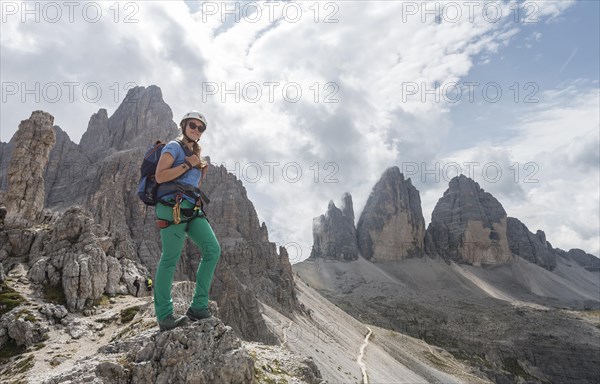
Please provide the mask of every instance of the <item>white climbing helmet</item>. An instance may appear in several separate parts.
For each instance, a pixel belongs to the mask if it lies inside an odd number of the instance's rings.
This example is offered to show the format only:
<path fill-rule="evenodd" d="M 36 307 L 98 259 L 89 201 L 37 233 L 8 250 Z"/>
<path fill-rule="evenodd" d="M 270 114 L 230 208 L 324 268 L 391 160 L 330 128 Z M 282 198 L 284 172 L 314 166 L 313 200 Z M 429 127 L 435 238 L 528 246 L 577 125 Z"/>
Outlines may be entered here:
<path fill-rule="evenodd" d="M 182 118 L 180 122 L 180 126 L 187 119 L 197 119 L 203 122 L 206 128 L 207 126 L 207 121 L 204 115 L 203 116 L 200 112 L 194 111 L 190 111 L 185 114 Z"/>

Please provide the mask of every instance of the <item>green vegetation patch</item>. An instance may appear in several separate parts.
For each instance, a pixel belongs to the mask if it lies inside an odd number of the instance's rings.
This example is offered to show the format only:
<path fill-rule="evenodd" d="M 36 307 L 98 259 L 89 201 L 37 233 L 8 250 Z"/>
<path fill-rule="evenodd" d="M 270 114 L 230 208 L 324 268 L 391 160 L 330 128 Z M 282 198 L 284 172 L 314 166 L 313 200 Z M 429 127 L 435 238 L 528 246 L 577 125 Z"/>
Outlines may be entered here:
<path fill-rule="evenodd" d="M 32 312 L 27 309 L 23 309 L 18 312 L 16 317 L 17 319 L 22 318 L 23 318 L 27 321 L 31 322 L 32 323 L 36 323 L 40 321 L 34 316 Z"/>
<path fill-rule="evenodd" d="M 46 345 L 46 344 L 42 342 L 37 344 L 33 347 L 34 352 L 35 351 L 37 351 L 45 347 Z"/>
<path fill-rule="evenodd" d="M 448 369 L 452 368 L 452 366 L 432 353 L 428 351 L 425 351 L 424 354 L 427 359 L 432 363 L 439 368 L 444 369 Z"/>
<path fill-rule="evenodd" d="M 105 307 L 110 305 L 110 301 L 108 296 L 104 295 L 103 295 L 98 299 L 93 301 L 93 305 L 96 306 L 101 306 Z"/>
<path fill-rule="evenodd" d="M 269 377 L 267 373 L 261 368 L 255 366 L 254 373 L 255 379 L 257 383 L 272 384 L 277 384 L 277 383 L 273 378 Z"/>
<path fill-rule="evenodd" d="M 124 338 L 133 336 L 135 332 L 136 326 L 138 324 L 142 323 L 142 319 L 140 318 L 128 325 L 123 328 L 119 333 L 115 335 L 111 338 L 111 342 L 112 342 L 123 339 Z M 156 321 L 152 321 L 154 327 L 155 326 L 157 325 Z"/>
<path fill-rule="evenodd" d="M 25 358 L 9 366 L 6 370 L 1 373 L 7 377 L 10 376 L 14 376 L 27 373 L 34 365 L 34 356 L 31 354 Z"/>
<path fill-rule="evenodd" d="M 1 316 L 20 305 L 26 302 L 26 299 L 13 289 L 8 286 L 5 282 L 0 283 L 0 316 Z"/>
<path fill-rule="evenodd" d="M 515 375 L 523 378 L 529 380 L 537 380 L 537 378 L 531 375 L 524 370 L 519 363 L 517 359 L 511 357 L 509 358 L 503 359 L 503 368 L 507 371 Z"/>
<path fill-rule="evenodd" d="M 13 357 L 21 354 L 25 352 L 27 348 L 24 346 L 18 346 L 13 339 L 9 338 L 7 343 L 0 350 L 0 363 L 4 363 L 7 360 Z"/>
<path fill-rule="evenodd" d="M 43 292 L 44 290 L 44 301 L 52 303 L 59 305 L 66 305 L 67 303 L 65 294 L 61 284 L 54 286 L 45 286 Z"/>
<path fill-rule="evenodd" d="M 133 320 L 133 319 L 138 312 L 139 312 L 140 306 L 134 306 L 123 309 L 120 313 L 121 321 L 123 323 L 127 323 Z"/>

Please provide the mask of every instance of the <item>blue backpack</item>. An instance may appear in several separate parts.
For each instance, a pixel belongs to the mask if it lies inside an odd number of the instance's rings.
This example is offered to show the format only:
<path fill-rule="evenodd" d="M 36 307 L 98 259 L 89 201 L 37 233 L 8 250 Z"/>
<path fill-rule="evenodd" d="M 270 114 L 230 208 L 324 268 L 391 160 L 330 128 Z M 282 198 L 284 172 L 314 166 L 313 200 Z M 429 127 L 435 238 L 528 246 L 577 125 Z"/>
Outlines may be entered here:
<path fill-rule="evenodd" d="M 162 151 L 166 144 L 162 141 L 158 140 L 149 148 L 145 155 L 140 169 L 141 171 L 141 178 L 138 187 L 138 196 L 146 205 L 155 206 L 159 201 L 157 195 L 159 184 L 156 182 L 155 177 L 156 170 Z M 177 140 L 184 151 L 187 154 L 189 150 L 180 140 Z"/>

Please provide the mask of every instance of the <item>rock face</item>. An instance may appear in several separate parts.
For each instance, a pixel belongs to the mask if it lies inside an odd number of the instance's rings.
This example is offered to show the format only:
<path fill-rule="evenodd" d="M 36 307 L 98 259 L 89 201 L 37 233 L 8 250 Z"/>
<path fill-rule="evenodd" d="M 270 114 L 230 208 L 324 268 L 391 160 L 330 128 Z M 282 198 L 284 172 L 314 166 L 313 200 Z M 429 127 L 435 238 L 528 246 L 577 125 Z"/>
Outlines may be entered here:
<path fill-rule="evenodd" d="M 30 347 L 45 340 L 50 329 L 41 322 L 39 317 L 35 313 L 21 307 L 17 307 L 12 310 L 1 317 L 0 326 L 0 350 L 11 339 L 19 346 Z"/>
<path fill-rule="evenodd" d="M 596 272 L 600 271 L 600 259 L 593 255 L 589 254 L 584 251 L 580 249 L 575 248 L 570 250 L 566 254 L 567 256 L 582 266 L 587 270 L 591 272 Z"/>
<path fill-rule="evenodd" d="M 38 220 L 44 206 L 44 186 L 43 171 L 48 163 L 49 153 L 55 143 L 55 135 L 52 129 L 54 117 L 44 111 L 34 111 L 30 118 L 21 122 L 12 142 L 12 155 L 8 171 L 8 189 L 3 199 L 7 209 L 6 223 L 29 224 Z"/>
<path fill-rule="evenodd" d="M 91 117 L 87 130 L 81 138 L 80 147 L 82 152 L 94 162 L 98 161 L 120 151 L 138 147 L 143 147 L 157 139 L 162 139 L 166 136 L 172 138 L 178 133 L 177 125 L 173 121 L 173 115 L 169 106 L 164 102 L 160 88 L 156 86 L 148 87 L 136 87 L 129 90 L 124 100 L 114 114 L 109 118 L 105 109 L 101 109 Z M 133 159 L 137 163 L 137 159 Z"/>
<path fill-rule="evenodd" d="M 313 259 L 318 258 L 337 260 L 354 260 L 358 258 L 358 251 L 356 229 L 354 222 L 354 215 L 352 199 L 351 195 L 347 193 L 343 196 L 343 204 L 341 209 L 337 208 L 334 203 L 330 200 L 326 214 L 313 219 L 313 246 L 310 257 Z"/>
<path fill-rule="evenodd" d="M 507 232 L 510 250 L 515 255 L 523 258 L 531 262 L 539 265 L 551 271 L 557 266 L 557 258 L 561 257 L 575 262 L 591 272 L 596 272 L 600 271 L 600 259 L 580 249 L 574 248 L 567 252 L 557 248 L 553 248 L 551 244 L 546 238 L 544 231 L 538 229 L 534 235 L 520 220 L 510 217 L 508 219 L 508 232 Z"/>
<path fill-rule="evenodd" d="M 500 264 L 509 262 L 511 258 L 507 235 L 507 215 L 500 203 L 490 194 L 481 189 L 479 184 L 463 175 L 459 175 L 451 180 L 448 188 L 436 205 L 432 214 L 432 219 L 426 234 L 426 252 L 431 256 L 477 265 L 488 264 Z"/>
<path fill-rule="evenodd" d="M 59 126 L 53 126 L 56 137 L 56 143 L 50 153 L 50 157 L 44 175 L 46 198 L 46 206 L 56 211 L 61 212 L 74 205 L 84 205 L 86 198 L 90 193 L 91 181 L 96 177 L 97 169 L 89 158 L 76 143 L 72 142 L 67 133 L 62 130 Z"/>
<path fill-rule="evenodd" d="M 421 256 L 424 248 L 423 243 L 425 231 L 425 224 L 422 212 L 419 192 L 412 184 L 410 179 L 405 180 L 398 167 L 394 166 L 386 170 L 371 192 L 357 225 L 358 245 L 362 256 L 373 261 L 388 261 L 399 260 L 403 258 Z"/>
<path fill-rule="evenodd" d="M 268 233 L 264 224 L 260 224 L 252 202 L 248 199 L 246 190 L 238 179 L 228 172 L 224 166 L 216 167 L 210 166 L 209 172 L 203 184 L 203 189 L 212 200 L 205 210 L 222 249 L 222 255 L 217 267 L 210 297 L 218 302 L 224 322 L 240 333 L 245 339 L 268 342 L 274 339 L 260 315 L 260 305 L 257 298 L 280 311 L 289 315 L 299 307 L 291 267 L 286 249 L 268 241 Z M 188 279 L 192 280 L 201 254 L 192 242 L 188 241 L 185 248 L 185 264 L 192 266 L 187 268 Z"/>
<path fill-rule="evenodd" d="M 148 273 L 143 267 L 124 257 L 116 258 L 114 252 L 114 247 L 106 246 L 105 232 L 101 226 L 94 223 L 90 213 L 77 206 L 68 209 L 54 224 L 51 230 L 39 232 L 31 244 L 29 262 L 31 267 L 28 276 L 31 281 L 49 286 L 57 287 L 64 292 L 67 308 L 74 310 L 81 310 L 99 300 L 103 294 L 112 295 L 129 293 L 134 293 L 135 289 L 132 284 L 135 276 L 144 276 Z"/>
<path fill-rule="evenodd" d="M 231 328 L 224 325 L 218 318 L 213 318 L 165 332 L 159 332 L 155 329 L 146 331 L 130 338 L 118 340 L 100 348 L 98 354 L 79 362 L 68 372 L 48 379 L 43 383 L 50 384 L 67 382 L 74 383 L 82 383 L 93 382 L 97 379 L 106 384 L 115 383 L 167 383 L 171 382 L 202 383 L 254 383 L 254 363 Z"/>
<path fill-rule="evenodd" d="M 544 231 L 538 230 L 535 235 L 529 231 L 527 227 L 522 222 L 515 218 L 509 217 L 507 221 L 507 234 L 510 251 L 515 255 L 519 256 L 531 262 L 539 265 L 549 270 L 553 270 L 556 266 L 556 255 L 550 243 L 546 241 L 546 237 Z"/>
<path fill-rule="evenodd" d="M 7 175 L 11 157 L 12 157 L 12 150 L 13 146 L 12 146 L 11 142 L 5 143 L 0 141 L 0 189 L 5 192 L 8 188 Z"/>

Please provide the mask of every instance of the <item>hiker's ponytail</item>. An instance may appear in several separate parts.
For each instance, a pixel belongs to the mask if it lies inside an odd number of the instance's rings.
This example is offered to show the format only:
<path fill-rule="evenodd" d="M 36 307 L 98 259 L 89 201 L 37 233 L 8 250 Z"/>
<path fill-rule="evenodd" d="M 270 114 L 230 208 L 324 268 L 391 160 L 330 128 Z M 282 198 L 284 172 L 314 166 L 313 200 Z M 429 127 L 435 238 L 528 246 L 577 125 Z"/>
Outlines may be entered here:
<path fill-rule="evenodd" d="M 193 145 L 193 153 L 199 158 L 197 159 L 201 159 L 201 146 L 197 143 L 199 142 L 194 142 Z M 196 166 L 199 170 L 200 168 L 201 163 L 200 163 Z"/>
<path fill-rule="evenodd" d="M 185 135 L 185 127 L 187 124 L 188 119 L 185 119 L 180 122 L 181 133 L 180 137 L 178 139 L 183 141 L 184 142 L 193 142 L 192 152 L 199 158 L 197 159 L 201 159 L 201 147 L 198 143 L 198 142 L 191 140 Z M 201 169 L 201 161 L 196 167 L 196 168 Z"/>

